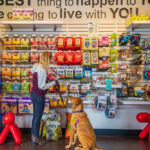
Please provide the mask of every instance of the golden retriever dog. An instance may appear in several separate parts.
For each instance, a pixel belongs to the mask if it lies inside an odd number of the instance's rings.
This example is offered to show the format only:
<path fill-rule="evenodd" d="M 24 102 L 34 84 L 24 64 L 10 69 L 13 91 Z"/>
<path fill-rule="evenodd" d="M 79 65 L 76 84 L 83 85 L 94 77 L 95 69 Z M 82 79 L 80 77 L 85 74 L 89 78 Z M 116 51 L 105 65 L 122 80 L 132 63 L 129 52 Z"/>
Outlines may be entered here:
<path fill-rule="evenodd" d="M 88 118 L 86 113 L 83 110 L 83 103 L 81 98 L 77 97 L 70 97 L 70 101 L 71 101 L 73 105 L 71 121 L 71 133 L 69 143 L 66 147 L 66 149 L 72 148 L 71 147 L 71 146 L 76 144 L 77 137 L 79 141 L 81 144 L 81 148 L 80 146 L 76 147 L 75 146 L 75 150 L 103 150 L 96 146 L 96 136 L 93 128 Z"/>

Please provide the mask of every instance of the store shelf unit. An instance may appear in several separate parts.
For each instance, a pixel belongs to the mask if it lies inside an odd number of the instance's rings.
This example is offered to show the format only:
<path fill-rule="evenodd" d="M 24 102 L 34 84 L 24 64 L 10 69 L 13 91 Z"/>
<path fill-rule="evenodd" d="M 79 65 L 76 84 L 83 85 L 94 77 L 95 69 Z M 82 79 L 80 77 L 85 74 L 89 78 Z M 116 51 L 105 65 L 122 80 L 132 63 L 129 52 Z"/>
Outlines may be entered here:
<path fill-rule="evenodd" d="M 150 20 L 136 20 L 138 21 L 133 21 L 129 26 L 128 24 L 128 28 L 132 28 L 133 31 L 134 29 L 140 27 L 144 27 L 149 28 L 150 24 Z"/>
<path fill-rule="evenodd" d="M 13 31 L 13 29 L 26 29 L 28 28 L 33 29 L 34 32 L 36 29 L 40 29 L 47 28 L 47 29 L 52 25 L 54 25 L 54 29 L 55 31 L 58 25 L 62 25 L 64 23 L 61 21 L 1 21 L 1 24 L 5 26 L 6 28 L 10 28 L 11 31 Z"/>
<path fill-rule="evenodd" d="M 133 101 L 127 100 L 129 101 L 125 100 L 127 101 L 120 100 L 119 103 L 119 104 L 132 105 L 150 105 L 150 101 Z"/>

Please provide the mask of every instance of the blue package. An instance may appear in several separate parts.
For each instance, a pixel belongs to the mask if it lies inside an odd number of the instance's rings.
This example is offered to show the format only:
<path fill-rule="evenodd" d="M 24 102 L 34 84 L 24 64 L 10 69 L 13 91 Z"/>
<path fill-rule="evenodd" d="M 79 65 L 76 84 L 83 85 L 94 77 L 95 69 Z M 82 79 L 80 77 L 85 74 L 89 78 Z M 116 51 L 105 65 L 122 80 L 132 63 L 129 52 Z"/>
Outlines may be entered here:
<path fill-rule="evenodd" d="M 21 91 L 21 84 L 19 83 L 13 83 L 12 86 L 12 92 L 16 93 L 20 93 Z"/>
<path fill-rule="evenodd" d="M 83 69 L 76 69 L 75 72 L 75 77 L 74 75 L 75 79 L 81 79 L 83 76 Z"/>
<path fill-rule="evenodd" d="M 83 68 L 83 78 L 90 79 L 92 79 L 92 68 Z"/>

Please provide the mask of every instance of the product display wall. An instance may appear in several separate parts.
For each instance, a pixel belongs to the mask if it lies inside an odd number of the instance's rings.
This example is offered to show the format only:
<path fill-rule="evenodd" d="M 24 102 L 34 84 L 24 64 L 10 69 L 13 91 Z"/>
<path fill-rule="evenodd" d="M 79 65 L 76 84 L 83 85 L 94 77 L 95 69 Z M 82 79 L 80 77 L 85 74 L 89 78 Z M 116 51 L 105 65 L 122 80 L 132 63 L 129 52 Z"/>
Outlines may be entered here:
<path fill-rule="evenodd" d="M 149 63 L 149 45 L 148 36 L 149 32 L 146 32 L 147 28 L 145 26 L 143 33 L 143 27 L 132 32 L 132 28 L 126 28 L 125 23 L 117 23 L 107 22 L 105 23 L 98 23 L 98 30 L 96 34 L 92 35 L 88 33 L 88 24 L 63 24 L 56 29 L 56 33 L 53 29 L 53 25 L 49 28 L 44 30 L 52 30 L 48 33 L 43 30 L 41 35 L 37 28 L 36 32 L 32 31 L 33 28 L 28 29 L 26 37 L 24 34 L 25 25 L 21 26 L 21 29 L 15 29 L 11 31 L 3 32 L 3 47 L 1 51 L 2 55 L 2 68 L 1 68 L 3 83 L 3 97 L 1 101 L 2 105 L 2 110 L 3 114 L 6 110 L 10 110 L 17 114 L 31 114 L 33 111 L 31 102 L 29 98 L 29 94 L 32 86 L 31 82 L 32 76 L 30 71 L 29 71 L 33 64 L 39 61 L 40 53 L 45 50 L 53 53 L 53 58 L 50 67 L 57 70 L 61 77 L 61 92 L 62 92 L 67 104 L 67 97 L 70 95 L 82 97 L 84 102 L 93 107 L 92 103 L 100 110 L 105 110 L 107 117 L 113 117 L 116 115 L 117 101 L 121 100 L 123 102 L 134 100 L 134 102 L 141 100 L 140 102 L 145 102 L 144 100 L 149 100 L 148 94 L 149 88 L 146 84 L 149 79 L 148 75 L 148 71 L 146 67 Z M 59 97 L 56 93 L 55 87 L 49 88 L 49 93 L 47 96 L 47 106 L 45 112 L 48 112 L 49 107 L 63 107 Z M 123 40 L 125 36 L 130 38 L 126 41 Z M 77 26 L 80 26 L 76 34 L 75 30 Z M 122 34 L 122 33 L 131 32 L 128 34 Z M 7 32 L 9 36 L 6 36 Z M 138 32 L 139 34 L 134 34 Z"/>

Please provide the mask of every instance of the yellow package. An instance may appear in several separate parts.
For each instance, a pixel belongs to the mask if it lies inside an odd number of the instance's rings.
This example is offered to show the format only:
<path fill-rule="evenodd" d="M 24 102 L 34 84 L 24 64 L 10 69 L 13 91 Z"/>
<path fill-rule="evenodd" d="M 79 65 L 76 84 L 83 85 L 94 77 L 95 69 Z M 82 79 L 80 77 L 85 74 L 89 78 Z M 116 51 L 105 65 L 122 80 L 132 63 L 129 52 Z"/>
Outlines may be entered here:
<path fill-rule="evenodd" d="M 12 68 L 12 80 L 20 80 L 20 72 L 21 74 L 20 68 Z"/>
<path fill-rule="evenodd" d="M 9 63 L 12 63 L 12 54 L 10 53 L 4 52 L 2 57 L 3 61 L 3 63 L 7 63 L 5 64 Z"/>
<path fill-rule="evenodd" d="M 56 108 L 58 106 L 58 102 L 56 98 L 52 97 L 54 98 L 50 98 L 50 107 L 52 108 Z"/>
<path fill-rule="evenodd" d="M 89 45 L 91 45 L 91 41 L 90 37 L 84 37 L 83 40 L 83 50 L 90 50 L 91 46 Z"/>
<path fill-rule="evenodd" d="M 13 9 L 13 20 L 16 21 L 23 21 L 23 17 L 24 11 L 22 8 L 17 8 Z"/>
<path fill-rule="evenodd" d="M 2 79 L 7 80 L 11 80 L 11 68 L 2 68 Z"/>
<path fill-rule="evenodd" d="M 100 48 L 99 51 L 99 58 L 103 58 L 104 57 L 109 58 L 110 56 L 110 49 L 108 48 Z"/>
<path fill-rule="evenodd" d="M 90 50 L 98 50 L 98 38 L 96 37 L 91 37 L 90 41 L 91 39 Z"/>
<path fill-rule="evenodd" d="M 89 52 L 84 52 L 83 55 L 83 65 L 86 66 L 90 66 L 91 63 L 90 62 L 91 59 L 90 54 Z"/>
<path fill-rule="evenodd" d="M 24 18 L 22 18 L 26 21 L 33 21 L 33 18 L 34 12 L 33 8 L 24 8 Z"/>
<path fill-rule="evenodd" d="M 12 42 L 13 46 L 14 51 L 15 50 L 19 50 L 21 45 L 19 44 L 21 44 L 21 40 L 19 36 L 20 35 L 14 35 L 13 38 Z"/>
<path fill-rule="evenodd" d="M 20 53 L 13 53 L 13 64 L 19 64 L 21 59 Z"/>
<path fill-rule="evenodd" d="M 93 66 L 98 65 L 98 52 L 91 52 L 91 65 Z"/>
<path fill-rule="evenodd" d="M 67 87 L 64 83 L 60 83 L 60 92 L 62 93 L 66 93 Z"/>

